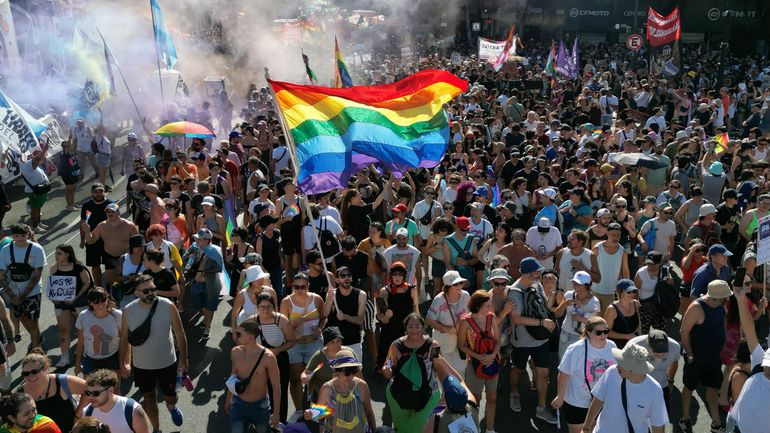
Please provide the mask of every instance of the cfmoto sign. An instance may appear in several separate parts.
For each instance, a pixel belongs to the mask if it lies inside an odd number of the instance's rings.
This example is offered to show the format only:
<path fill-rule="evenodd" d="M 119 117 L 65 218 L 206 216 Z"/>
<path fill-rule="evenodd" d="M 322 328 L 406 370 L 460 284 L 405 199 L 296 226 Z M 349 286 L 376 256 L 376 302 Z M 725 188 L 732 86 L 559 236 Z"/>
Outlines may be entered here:
<path fill-rule="evenodd" d="M 721 14 L 719 9 L 717 8 L 712 8 L 708 10 L 707 15 L 708 19 L 712 21 L 716 21 L 720 18 Z"/>
<path fill-rule="evenodd" d="M 598 16 L 605 17 L 610 15 L 610 10 L 581 10 L 576 8 L 572 8 L 569 12 L 570 18 L 575 18 L 581 16 Z"/>

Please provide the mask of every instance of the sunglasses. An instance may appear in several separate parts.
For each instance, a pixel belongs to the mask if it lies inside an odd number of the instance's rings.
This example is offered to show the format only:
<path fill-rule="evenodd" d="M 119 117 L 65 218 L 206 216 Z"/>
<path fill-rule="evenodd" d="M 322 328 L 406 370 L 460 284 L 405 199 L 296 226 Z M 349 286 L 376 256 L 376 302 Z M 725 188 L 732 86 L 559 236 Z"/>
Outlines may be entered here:
<path fill-rule="evenodd" d="M 105 388 L 101 390 L 92 390 L 94 391 L 88 390 L 86 390 L 82 393 L 85 395 L 91 397 L 98 397 L 101 393 L 105 392 L 105 391 L 110 388 Z"/>
<path fill-rule="evenodd" d="M 339 278 L 352 278 L 352 274 L 348 273 L 342 273 L 344 274 L 339 274 Z"/>
<path fill-rule="evenodd" d="M 507 282 L 493 282 L 493 286 L 496 287 L 505 287 L 507 286 Z"/>
<path fill-rule="evenodd" d="M 453 206 L 444 206 L 444 208 L 442 209 L 447 210 L 452 210 L 454 209 Z"/>
<path fill-rule="evenodd" d="M 156 291 L 156 289 L 154 288 L 147 288 L 143 289 L 136 289 L 140 292 L 145 295 L 147 295 Z"/>
<path fill-rule="evenodd" d="M 617 205 L 614 207 L 624 209 L 628 206 L 626 205 Z"/>
<path fill-rule="evenodd" d="M 610 331 L 609 329 L 606 329 L 602 330 L 596 330 L 592 331 L 596 336 L 607 335 L 608 335 Z"/>
<path fill-rule="evenodd" d="M 293 287 L 294 290 L 306 290 L 308 289 L 308 285 L 300 285 L 294 284 Z"/>
<path fill-rule="evenodd" d="M 677 189 L 680 187 L 677 185 L 670 185 L 669 188 Z"/>
<path fill-rule="evenodd" d="M 405 277 L 406 275 L 405 273 L 399 272 L 393 272 L 392 274 L 391 272 L 391 277 L 399 276 L 401 277 Z"/>
<path fill-rule="evenodd" d="M 334 370 L 337 373 L 342 374 L 345 376 L 350 376 L 355 374 L 359 371 L 357 367 L 341 367 L 343 368 L 338 368 Z"/>
<path fill-rule="evenodd" d="M 27 371 L 22 371 L 21 373 L 21 377 L 27 377 L 32 375 L 36 375 L 42 371 L 44 370 L 41 368 L 39 369 L 35 369 Z"/>
<path fill-rule="evenodd" d="M 667 215 L 671 215 L 674 213 L 670 211 L 666 211 L 661 213 L 663 213 L 663 214 Z"/>

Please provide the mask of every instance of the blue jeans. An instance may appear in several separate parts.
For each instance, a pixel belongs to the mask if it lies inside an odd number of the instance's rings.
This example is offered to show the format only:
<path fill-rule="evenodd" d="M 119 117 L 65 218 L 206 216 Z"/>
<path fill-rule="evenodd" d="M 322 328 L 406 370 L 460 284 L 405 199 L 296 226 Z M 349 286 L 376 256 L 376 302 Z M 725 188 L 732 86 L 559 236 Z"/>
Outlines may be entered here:
<path fill-rule="evenodd" d="M 242 400 L 235 394 L 232 400 L 230 415 L 230 433 L 246 433 L 250 424 L 253 424 L 257 433 L 270 433 L 269 421 L 270 417 L 270 404 L 267 396 L 255 402 L 246 402 Z"/>

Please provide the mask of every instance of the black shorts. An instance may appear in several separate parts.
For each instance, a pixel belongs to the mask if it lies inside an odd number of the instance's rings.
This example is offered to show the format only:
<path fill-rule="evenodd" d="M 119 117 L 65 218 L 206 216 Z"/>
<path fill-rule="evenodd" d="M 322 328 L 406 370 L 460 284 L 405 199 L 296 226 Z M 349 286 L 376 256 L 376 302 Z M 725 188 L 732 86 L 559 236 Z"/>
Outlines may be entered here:
<path fill-rule="evenodd" d="M 143 369 L 132 366 L 135 386 L 139 389 L 142 394 L 153 392 L 159 387 L 164 396 L 169 397 L 177 396 L 176 388 L 177 362 L 165 368 L 152 370 Z"/>
<path fill-rule="evenodd" d="M 568 424 L 579 425 L 584 423 L 589 408 L 583 408 L 574 406 L 570 404 L 565 401 L 561 409 L 563 413 Z"/>
<path fill-rule="evenodd" d="M 513 360 L 512 360 L 514 367 L 520 370 L 524 370 L 526 368 L 528 359 L 531 357 L 534 363 L 537 368 L 549 368 L 549 344 L 547 341 L 537 347 L 514 347 L 513 354 Z"/>
<path fill-rule="evenodd" d="M 109 270 L 116 269 L 118 266 L 118 262 L 120 258 L 120 256 L 114 256 L 110 255 L 105 251 L 102 255 L 102 264 L 104 264 L 105 270 Z"/>
<path fill-rule="evenodd" d="M 92 267 L 99 266 L 103 264 L 104 248 L 104 243 L 102 239 L 98 239 L 95 243 L 91 244 L 86 244 L 85 248 L 86 252 L 86 266 Z"/>
<path fill-rule="evenodd" d="M 87 375 L 92 372 L 101 369 L 106 369 L 114 371 L 118 371 L 120 368 L 119 355 L 118 351 L 114 354 L 106 358 L 98 359 L 91 358 L 84 354 L 82 360 L 82 364 L 83 374 Z"/>
<path fill-rule="evenodd" d="M 41 295 L 38 294 L 33 296 L 28 297 L 21 301 L 21 303 L 17 305 L 10 303 L 10 305 L 13 316 L 19 318 L 26 317 L 32 320 L 37 320 L 40 316 L 40 305 Z"/>
<path fill-rule="evenodd" d="M 692 363 L 685 363 L 683 370 L 683 383 L 689 390 L 696 390 L 700 384 L 710 388 L 720 388 L 723 379 L 723 375 L 720 361 L 713 362 L 704 362 L 700 361 L 696 358 Z"/>

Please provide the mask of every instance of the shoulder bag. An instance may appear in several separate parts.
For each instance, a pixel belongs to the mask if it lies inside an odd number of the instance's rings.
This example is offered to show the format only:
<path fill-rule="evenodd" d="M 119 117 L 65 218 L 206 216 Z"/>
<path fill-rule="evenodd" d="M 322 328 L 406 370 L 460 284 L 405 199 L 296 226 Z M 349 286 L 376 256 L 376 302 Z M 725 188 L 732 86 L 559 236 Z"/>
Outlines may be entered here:
<path fill-rule="evenodd" d="M 151 325 L 153 316 L 157 308 L 159 301 L 156 299 L 151 308 L 147 317 L 143 323 L 135 329 L 130 331 L 128 335 L 128 342 L 133 346 L 139 346 L 143 344 L 149 338 L 151 331 Z"/>
<path fill-rule="evenodd" d="M 239 395 L 245 392 L 248 386 L 253 375 L 261 361 L 267 349 L 263 349 L 263 350 L 256 362 L 249 375 L 246 379 L 242 380 L 238 380 L 235 384 L 234 388 Z"/>
<path fill-rule="evenodd" d="M 632 423 L 628 414 L 628 407 L 626 387 L 626 379 L 624 378 L 621 382 L 621 391 L 622 403 L 624 410 L 625 417 L 627 422 L 627 426 L 629 433 L 635 433 Z"/>

